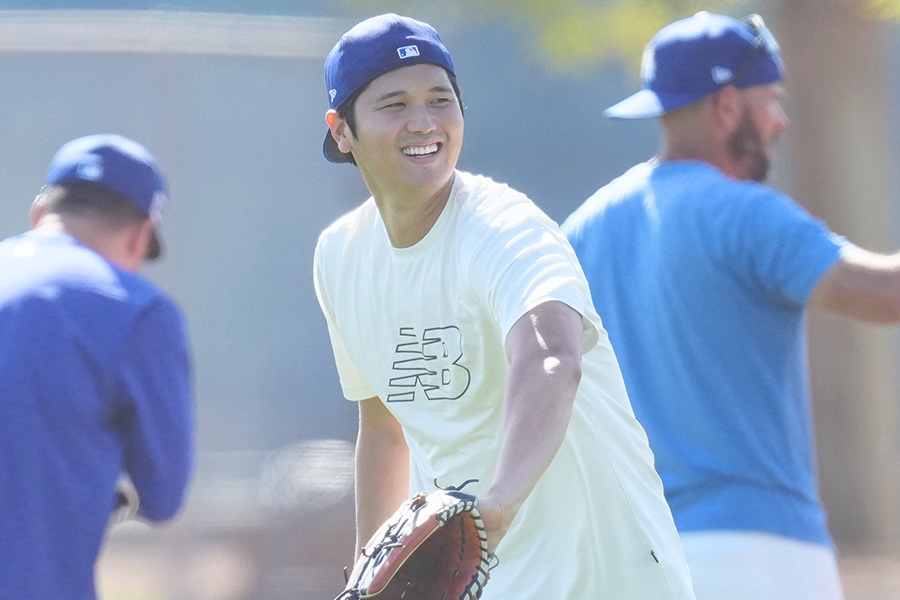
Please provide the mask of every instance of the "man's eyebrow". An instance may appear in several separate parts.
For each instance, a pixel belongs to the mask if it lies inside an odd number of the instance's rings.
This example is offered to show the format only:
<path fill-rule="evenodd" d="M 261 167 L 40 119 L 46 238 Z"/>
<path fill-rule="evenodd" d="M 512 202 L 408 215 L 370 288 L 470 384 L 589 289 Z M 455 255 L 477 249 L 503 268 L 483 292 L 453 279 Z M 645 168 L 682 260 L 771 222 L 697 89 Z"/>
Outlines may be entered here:
<path fill-rule="evenodd" d="M 374 102 L 379 103 L 405 95 L 407 91 L 401 90 L 397 90 L 395 91 L 388 92 L 377 98 Z M 439 85 L 429 89 L 429 93 L 450 93 L 453 91 L 450 87 Z"/>
<path fill-rule="evenodd" d="M 399 91 L 394 91 L 386 93 L 374 100 L 378 103 L 397 97 L 404 95 L 405 92 L 398 90 Z"/>

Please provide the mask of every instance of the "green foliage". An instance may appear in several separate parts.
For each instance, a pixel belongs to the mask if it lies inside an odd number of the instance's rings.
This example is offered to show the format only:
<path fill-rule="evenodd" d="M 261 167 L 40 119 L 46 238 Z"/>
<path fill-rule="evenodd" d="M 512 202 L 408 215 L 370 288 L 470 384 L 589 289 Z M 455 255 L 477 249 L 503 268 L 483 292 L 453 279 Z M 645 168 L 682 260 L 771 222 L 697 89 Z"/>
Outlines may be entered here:
<path fill-rule="evenodd" d="M 749 12 L 760 11 L 766 0 L 474 0 L 342 0 L 343 6 L 370 15 L 388 11 L 408 14 L 425 19 L 450 15 L 458 20 L 485 23 L 500 23 L 521 30 L 524 46 L 551 72 L 572 73 L 610 59 L 625 61 L 636 77 L 644 47 L 654 34 L 666 24 L 704 10 L 740 17 Z M 900 0 L 872 0 L 898 4 Z"/>
<path fill-rule="evenodd" d="M 615 57 L 635 65 L 639 63 L 645 45 L 659 29 L 671 22 L 691 15 L 701 10 L 707 10 L 729 14 L 748 2 L 737 0 L 617 0 L 597 1 L 579 0 L 510 0 L 490 3 L 498 19 L 504 14 L 517 14 L 529 21 L 541 58 L 550 69 L 565 71 L 579 69 L 589 64 Z"/>
<path fill-rule="evenodd" d="M 868 0 L 869 8 L 877 18 L 888 19 L 900 19 L 900 0 Z"/>

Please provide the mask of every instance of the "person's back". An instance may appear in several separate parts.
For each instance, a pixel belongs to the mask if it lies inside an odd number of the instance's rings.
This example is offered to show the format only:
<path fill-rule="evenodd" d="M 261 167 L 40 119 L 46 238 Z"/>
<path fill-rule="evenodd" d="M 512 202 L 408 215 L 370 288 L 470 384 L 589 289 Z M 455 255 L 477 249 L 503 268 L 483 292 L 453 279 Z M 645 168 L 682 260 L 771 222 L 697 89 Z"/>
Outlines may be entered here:
<path fill-rule="evenodd" d="M 566 221 L 566 230 L 590 282 L 592 295 L 620 362 L 637 418 L 646 428 L 679 530 L 747 529 L 768 531 L 826 545 L 831 544 L 816 491 L 809 427 L 804 335 L 804 303 L 814 283 L 838 257 L 838 247 L 827 231 L 777 192 L 756 183 L 730 180 L 700 161 L 641 164 L 601 190 Z M 793 227 L 798 235 L 781 235 L 780 230 Z"/>
<path fill-rule="evenodd" d="M 96 222 L 87 212 L 61 208 L 58 219 L 52 199 L 40 207 L 44 220 L 29 232 L 0 242 L 0 455 L 0 599 L 94 599 L 94 566 L 116 505 L 116 489 L 123 472 L 130 477 L 140 497 L 140 516 L 152 522 L 171 518 L 182 505 L 192 462 L 192 419 L 190 365 L 182 316 L 174 304 L 151 283 L 117 264 L 52 222 Z M 106 191 L 80 189 L 73 193 L 68 182 L 43 196 L 61 198 L 60 203 L 102 196 Z"/>

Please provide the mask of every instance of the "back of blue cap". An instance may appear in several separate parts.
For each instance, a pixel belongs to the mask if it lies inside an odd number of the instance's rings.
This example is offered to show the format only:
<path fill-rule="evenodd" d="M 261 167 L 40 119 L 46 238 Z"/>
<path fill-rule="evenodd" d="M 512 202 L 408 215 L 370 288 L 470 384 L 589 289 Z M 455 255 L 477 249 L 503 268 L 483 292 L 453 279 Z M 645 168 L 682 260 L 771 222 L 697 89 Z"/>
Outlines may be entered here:
<path fill-rule="evenodd" d="M 167 197 L 165 180 L 154 157 L 138 142 L 117 134 L 96 134 L 75 139 L 63 145 L 54 156 L 49 167 L 46 180 L 48 186 L 76 182 L 82 182 L 100 186 L 113 191 L 129 201 L 152 219 L 158 228 L 161 223 Z M 148 258 L 156 258 L 160 253 L 161 245 L 155 231 Z"/>
<path fill-rule="evenodd" d="M 635 118 L 654 117 L 698 101 L 726 85 L 731 84 L 741 88 L 779 81 L 783 78 L 783 66 L 776 48 L 766 46 L 758 32 L 751 29 L 750 24 L 725 16 L 704 11 L 666 26 L 657 33 L 646 48 L 642 66 L 643 89 L 606 110 L 605 115 L 615 118 Z M 764 27 L 760 18 L 758 25 Z"/>
<path fill-rule="evenodd" d="M 114 134 L 97 134 L 78 138 L 67 143 L 58 150 L 51 162 L 47 175 L 47 184 L 51 185 L 77 181 L 86 182 L 102 186 L 120 194 L 159 223 L 167 196 L 165 182 L 154 157 L 140 144 L 123 136 Z"/>

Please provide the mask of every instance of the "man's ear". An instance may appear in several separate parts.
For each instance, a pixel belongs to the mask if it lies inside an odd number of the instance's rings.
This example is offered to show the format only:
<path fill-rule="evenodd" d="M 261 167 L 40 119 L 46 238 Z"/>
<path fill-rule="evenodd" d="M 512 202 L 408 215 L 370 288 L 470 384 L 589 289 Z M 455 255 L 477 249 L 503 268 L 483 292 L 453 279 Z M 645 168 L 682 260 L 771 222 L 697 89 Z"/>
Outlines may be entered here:
<path fill-rule="evenodd" d="M 128 258 L 129 266 L 133 266 L 135 270 L 139 269 L 146 258 L 156 226 L 154 222 L 149 218 L 126 229 L 126 233 L 124 237 L 125 251 Z"/>
<path fill-rule="evenodd" d="M 30 220 L 32 228 L 36 227 L 45 213 L 44 196 L 46 195 L 42 192 L 36 196 L 32 204 L 30 211 Z"/>
<path fill-rule="evenodd" d="M 341 118 L 336 110 L 332 109 L 326 112 L 326 122 L 337 145 L 339 150 L 344 153 L 350 153 L 352 150 L 352 133 L 345 119 Z"/>
<path fill-rule="evenodd" d="M 743 114 L 743 97 L 741 92 L 735 85 L 727 85 L 717 92 L 712 100 L 714 110 L 714 114 L 717 124 L 729 133 L 735 131 L 740 124 Z"/>

